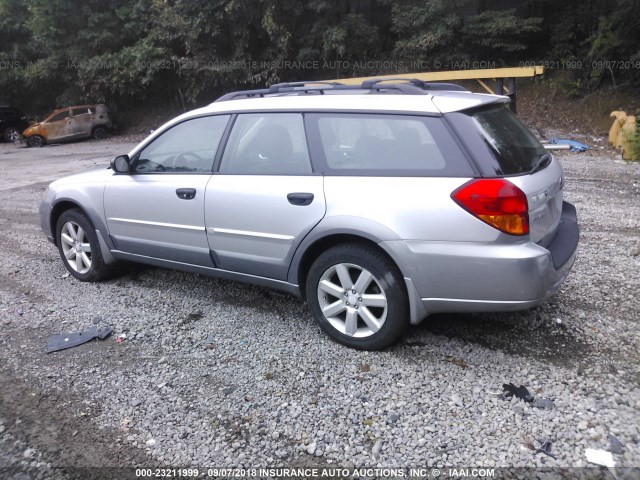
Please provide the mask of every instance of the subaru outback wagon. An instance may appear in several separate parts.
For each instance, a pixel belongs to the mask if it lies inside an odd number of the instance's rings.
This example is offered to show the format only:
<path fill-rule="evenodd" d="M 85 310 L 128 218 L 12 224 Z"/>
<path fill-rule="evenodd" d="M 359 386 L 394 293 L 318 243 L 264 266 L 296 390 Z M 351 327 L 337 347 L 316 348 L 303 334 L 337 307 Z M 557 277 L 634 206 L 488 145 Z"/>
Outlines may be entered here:
<path fill-rule="evenodd" d="M 107 168 L 101 167 L 52 182 L 40 209 L 42 229 L 55 245 L 69 273 L 82 281 L 97 281 L 109 276 L 116 261 L 125 260 L 178 269 L 275 288 L 306 298 L 315 322 L 334 340 L 357 349 L 381 349 L 397 341 L 406 326 L 437 312 L 515 311 L 537 306 L 557 290 L 572 266 L 579 241 L 575 207 L 563 201 L 563 168 L 508 109 L 506 97 L 471 93 L 455 85 L 375 80 L 356 86 L 317 83 L 279 84 L 267 89 L 230 93 L 209 106 L 181 115 L 162 126 L 128 154 L 116 157 Z"/>

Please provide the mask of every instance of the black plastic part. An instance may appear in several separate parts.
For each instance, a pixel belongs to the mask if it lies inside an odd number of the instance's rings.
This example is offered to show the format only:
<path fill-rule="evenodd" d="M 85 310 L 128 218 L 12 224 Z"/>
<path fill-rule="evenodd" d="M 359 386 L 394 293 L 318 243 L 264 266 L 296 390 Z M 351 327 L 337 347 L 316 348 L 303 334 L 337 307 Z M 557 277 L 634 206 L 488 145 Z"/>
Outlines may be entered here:
<path fill-rule="evenodd" d="M 93 326 L 85 331 L 81 332 L 63 333 L 50 336 L 47 340 L 47 353 L 51 353 L 80 345 L 88 342 L 96 338 L 98 338 L 102 340 L 108 337 L 112 331 L 112 327 L 108 326 L 100 328 Z"/>
<path fill-rule="evenodd" d="M 557 269 L 565 264 L 571 258 L 577 247 L 579 240 L 579 227 L 577 221 L 577 216 L 575 206 L 567 202 L 563 202 L 563 206 L 561 214 L 561 219 L 555 237 L 547 247 L 551 254 L 554 266 Z"/>
<path fill-rule="evenodd" d="M 216 100 L 216 102 L 226 101 L 243 98 L 250 98 L 263 97 L 267 95 L 284 94 L 296 94 L 300 95 L 309 94 L 325 94 L 333 91 L 360 90 L 364 93 L 398 93 L 410 95 L 417 95 L 426 94 L 432 91 L 468 91 L 459 85 L 448 83 L 432 83 L 410 78 L 377 78 L 364 81 L 359 85 L 346 85 L 336 82 L 312 81 L 274 84 L 268 88 L 233 92 L 224 95 Z"/>
<path fill-rule="evenodd" d="M 298 206 L 306 206 L 311 204 L 314 198 L 314 194 L 305 192 L 295 192 L 287 194 L 287 198 L 290 204 Z"/>
<path fill-rule="evenodd" d="M 533 402 L 534 398 L 529 392 L 525 386 L 521 385 L 520 387 L 516 387 L 512 382 L 508 384 L 503 384 L 504 396 L 507 398 L 514 396 L 528 403 Z"/>
<path fill-rule="evenodd" d="M 194 199 L 196 195 L 196 189 L 192 188 L 180 188 L 176 190 L 176 193 L 177 197 L 181 199 L 186 200 Z"/>

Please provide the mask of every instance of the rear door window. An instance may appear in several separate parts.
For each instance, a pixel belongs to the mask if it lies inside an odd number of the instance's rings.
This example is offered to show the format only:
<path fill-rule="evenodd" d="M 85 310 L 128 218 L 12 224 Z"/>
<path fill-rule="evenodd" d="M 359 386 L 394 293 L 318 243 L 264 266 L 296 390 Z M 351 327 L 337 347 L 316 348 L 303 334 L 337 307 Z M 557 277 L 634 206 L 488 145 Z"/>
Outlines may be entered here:
<path fill-rule="evenodd" d="M 381 175 L 473 176 L 473 171 L 440 118 L 415 116 L 371 114 L 340 114 L 325 113 L 306 115 L 309 130 L 319 148 L 315 150 L 318 154 L 322 169 L 328 174 Z"/>
<path fill-rule="evenodd" d="M 228 140 L 220 165 L 219 172 L 225 174 L 266 175 L 295 175 L 312 174 L 302 115 L 298 113 L 261 113 L 259 114 L 242 114 L 238 115 Z"/>

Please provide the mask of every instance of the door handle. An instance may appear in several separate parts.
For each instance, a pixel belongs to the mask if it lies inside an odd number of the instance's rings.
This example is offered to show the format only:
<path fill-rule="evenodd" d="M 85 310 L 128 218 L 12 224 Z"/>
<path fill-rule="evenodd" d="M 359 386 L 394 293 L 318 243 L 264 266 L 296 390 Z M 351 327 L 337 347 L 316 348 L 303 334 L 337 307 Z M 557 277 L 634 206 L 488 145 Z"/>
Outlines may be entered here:
<path fill-rule="evenodd" d="M 196 189 L 190 188 L 180 188 L 176 190 L 176 195 L 181 199 L 185 200 L 189 200 L 195 198 L 196 194 Z"/>
<path fill-rule="evenodd" d="M 294 192 L 288 194 L 287 197 L 288 201 L 293 205 L 300 206 L 306 206 L 311 204 L 314 198 L 314 194 L 310 193 L 302 192 Z"/>

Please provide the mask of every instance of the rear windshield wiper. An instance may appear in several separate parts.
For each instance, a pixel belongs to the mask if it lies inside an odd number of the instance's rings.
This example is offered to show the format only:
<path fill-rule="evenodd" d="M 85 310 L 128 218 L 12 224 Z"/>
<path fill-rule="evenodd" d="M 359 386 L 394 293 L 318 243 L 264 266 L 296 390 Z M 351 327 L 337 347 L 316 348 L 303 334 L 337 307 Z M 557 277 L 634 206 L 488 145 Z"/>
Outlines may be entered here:
<path fill-rule="evenodd" d="M 551 162 L 552 158 L 550 154 L 548 153 L 544 153 L 546 154 L 541 155 L 537 162 L 534 166 L 530 172 L 530 174 L 533 174 L 547 167 Z"/>

